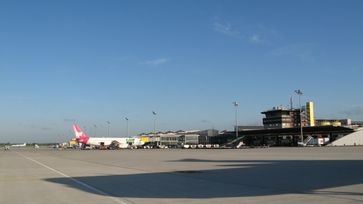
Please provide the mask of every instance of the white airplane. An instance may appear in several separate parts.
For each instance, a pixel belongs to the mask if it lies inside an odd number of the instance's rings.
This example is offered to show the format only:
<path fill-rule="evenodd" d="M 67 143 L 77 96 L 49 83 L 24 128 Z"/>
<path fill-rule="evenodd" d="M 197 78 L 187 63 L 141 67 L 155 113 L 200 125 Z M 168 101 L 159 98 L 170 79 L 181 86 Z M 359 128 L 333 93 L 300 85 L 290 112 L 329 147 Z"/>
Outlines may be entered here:
<path fill-rule="evenodd" d="M 10 146 L 12 147 L 24 147 L 28 144 L 24 143 L 22 144 L 14 144 Z"/>
<path fill-rule="evenodd" d="M 107 137 L 97 138 L 90 137 L 85 134 L 77 124 L 74 124 L 73 127 L 76 138 L 75 138 L 77 142 L 83 145 L 94 146 L 109 146 L 112 144 L 116 145 L 120 148 L 129 148 L 138 147 L 144 145 L 144 142 L 142 141 L 138 138 L 128 138 L 124 137 L 116 138 L 111 138 Z"/>

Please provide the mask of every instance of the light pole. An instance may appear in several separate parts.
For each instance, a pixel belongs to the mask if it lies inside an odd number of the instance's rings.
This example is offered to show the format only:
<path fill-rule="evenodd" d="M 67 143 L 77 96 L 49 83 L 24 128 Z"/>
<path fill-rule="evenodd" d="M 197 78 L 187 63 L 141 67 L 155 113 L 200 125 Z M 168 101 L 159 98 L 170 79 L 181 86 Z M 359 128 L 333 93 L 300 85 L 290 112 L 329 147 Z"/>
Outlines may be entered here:
<path fill-rule="evenodd" d="M 238 106 L 239 106 L 238 102 L 234 101 L 236 102 L 233 102 L 233 104 L 235 107 L 235 126 L 236 136 L 236 140 L 238 137 Z"/>
<path fill-rule="evenodd" d="M 125 116 L 126 123 L 127 137 L 129 137 L 129 133 L 128 124 L 129 119 L 126 117 Z"/>
<path fill-rule="evenodd" d="M 110 121 L 106 121 L 106 122 L 108 125 L 108 136 L 109 138 L 109 133 L 110 125 Z"/>
<path fill-rule="evenodd" d="M 96 134 L 97 129 L 97 125 L 95 124 L 93 125 L 95 130 L 94 132 L 94 136 L 97 137 Z"/>
<path fill-rule="evenodd" d="M 303 126 L 302 115 L 301 108 L 302 110 L 301 103 L 301 97 L 303 94 L 301 90 L 299 89 L 297 90 L 295 90 L 295 92 L 299 97 L 299 108 L 300 124 L 300 132 L 301 142 L 303 142 Z"/>
<path fill-rule="evenodd" d="M 154 137 L 156 137 L 156 117 L 157 113 L 154 111 L 152 111 L 153 116 L 154 118 L 154 120 L 153 123 L 154 121 L 153 126 Z M 159 144 L 160 146 L 160 142 L 159 140 Z"/>
<path fill-rule="evenodd" d="M 152 113 L 154 116 L 154 121 L 153 128 L 154 136 L 156 136 L 156 117 L 157 113 L 154 111 L 152 111 Z"/>

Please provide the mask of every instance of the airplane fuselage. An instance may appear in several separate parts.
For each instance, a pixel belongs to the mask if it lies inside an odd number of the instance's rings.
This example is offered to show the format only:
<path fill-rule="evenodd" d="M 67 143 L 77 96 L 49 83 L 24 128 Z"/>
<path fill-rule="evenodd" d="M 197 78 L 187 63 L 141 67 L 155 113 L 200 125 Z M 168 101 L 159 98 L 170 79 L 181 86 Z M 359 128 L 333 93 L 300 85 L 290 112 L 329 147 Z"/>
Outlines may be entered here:
<path fill-rule="evenodd" d="M 22 144 L 18 144 L 10 145 L 13 147 L 25 147 L 26 145 L 26 143 Z"/>
<path fill-rule="evenodd" d="M 108 146 L 112 144 L 116 145 L 120 148 L 125 148 L 142 146 L 145 143 L 138 138 L 127 137 L 129 138 L 124 137 L 114 138 L 105 137 L 99 138 L 101 137 L 96 138 L 90 137 L 85 134 L 78 125 L 74 124 L 73 127 L 75 134 L 76 138 L 75 138 L 78 143 L 83 145 L 96 146 Z"/>
<path fill-rule="evenodd" d="M 85 143 L 86 145 L 99 146 L 103 145 L 107 146 L 111 145 L 112 143 L 116 143 L 120 146 L 119 147 L 127 148 L 129 146 L 139 146 L 143 145 L 143 142 L 138 138 L 99 138 L 92 138 L 92 137 L 88 139 L 89 140 Z"/>

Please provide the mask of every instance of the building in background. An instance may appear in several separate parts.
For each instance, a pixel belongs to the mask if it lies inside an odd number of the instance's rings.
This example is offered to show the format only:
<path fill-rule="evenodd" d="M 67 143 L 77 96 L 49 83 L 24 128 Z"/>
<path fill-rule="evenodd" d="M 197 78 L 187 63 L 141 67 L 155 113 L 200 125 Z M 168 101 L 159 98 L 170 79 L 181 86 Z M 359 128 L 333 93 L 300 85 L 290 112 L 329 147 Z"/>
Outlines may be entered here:
<path fill-rule="evenodd" d="M 363 121 L 352 121 L 351 125 L 353 126 L 362 127 L 363 127 Z"/>
<path fill-rule="evenodd" d="M 219 135 L 219 131 L 214 129 L 210 129 L 206 130 L 196 130 L 182 131 L 184 130 L 175 131 L 159 132 L 155 134 L 153 133 L 143 134 L 139 135 L 139 138 L 146 143 L 148 142 L 149 143 L 156 147 L 159 143 L 162 146 L 173 147 L 171 148 L 178 147 L 183 147 L 183 145 L 198 145 L 202 144 L 203 145 L 210 144 L 211 138 Z"/>
<path fill-rule="evenodd" d="M 264 126 L 245 126 L 239 125 L 238 127 L 238 131 L 255 130 L 264 129 Z M 236 126 L 234 130 L 235 132 L 236 130 Z"/>
<path fill-rule="evenodd" d="M 281 107 L 274 107 L 270 110 L 265 111 L 260 113 L 265 114 L 265 116 L 263 119 L 263 125 L 265 129 L 274 129 L 289 128 L 298 127 L 300 124 L 300 113 L 299 115 L 300 110 L 298 109 L 290 109 L 283 107 L 279 106 Z"/>
<path fill-rule="evenodd" d="M 160 145 L 164 145 L 170 147 L 178 147 L 179 145 L 179 138 L 181 135 L 174 133 L 169 133 L 165 134 L 161 134 L 159 135 L 160 139 Z"/>
<path fill-rule="evenodd" d="M 288 108 L 280 106 L 279 107 L 275 107 L 270 110 L 265 111 L 260 113 L 265 114 L 265 118 L 263 118 L 263 125 L 265 129 L 270 129 L 291 128 L 300 127 L 300 123 L 302 123 L 303 128 L 304 127 L 311 127 L 315 126 L 315 122 L 314 103 L 312 102 L 307 102 L 305 107 L 304 105 L 300 113 L 300 109 Z M 300 118 L 300 114 L 301 112 L 301 116 Z M 300 121 L 301 118 L 301 122 Z"/>
<path fill-rule="evenodd" d="M 316 126 L 315 125 L 315 118 L 314 107 L 314 103 L 312 102 L 307 102 L 305 107 L 305 111 L 306 117 L 307 126 L 312 127 Z"/>
<path fill-rule="evenodd" d="M 352 124 L 352 120 L 350 119 L 317 119 L 316 122 L 317 125 L 320 126 L 351 126 Z"/>

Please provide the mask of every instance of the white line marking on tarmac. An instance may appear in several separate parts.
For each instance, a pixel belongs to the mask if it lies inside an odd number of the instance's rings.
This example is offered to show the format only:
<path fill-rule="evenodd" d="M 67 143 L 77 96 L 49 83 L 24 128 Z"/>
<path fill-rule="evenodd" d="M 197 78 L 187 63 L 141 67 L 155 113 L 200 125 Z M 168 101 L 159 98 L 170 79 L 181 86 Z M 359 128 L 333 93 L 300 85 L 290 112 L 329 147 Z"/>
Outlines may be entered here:
<path fill-rule="evenodd" d="M 50 167 L 36 160 L 26 156 L 18 152 L 16 152 L 16 153 L 24 158 L 29 160 L 54 172 L 62 176 L 67 178 L 76 183 L 90 190 L 107 197 L 117 203 L 122 204 L 129 204 L 130 202 L 131 201 L 126 202 L 119 199 L 101 190 L 87 184 L 72 177 L 64 173 Z"/>

